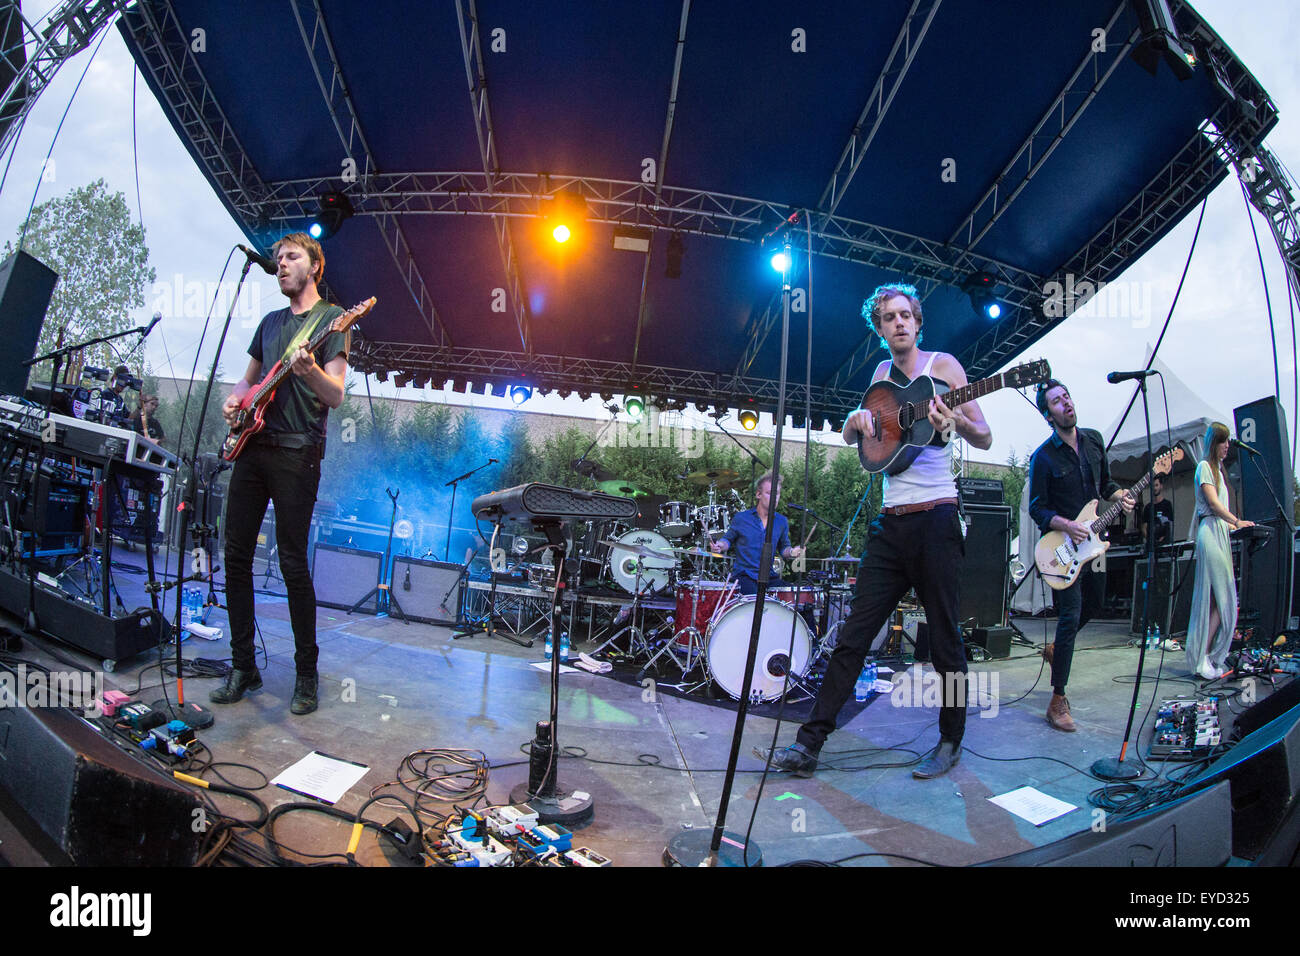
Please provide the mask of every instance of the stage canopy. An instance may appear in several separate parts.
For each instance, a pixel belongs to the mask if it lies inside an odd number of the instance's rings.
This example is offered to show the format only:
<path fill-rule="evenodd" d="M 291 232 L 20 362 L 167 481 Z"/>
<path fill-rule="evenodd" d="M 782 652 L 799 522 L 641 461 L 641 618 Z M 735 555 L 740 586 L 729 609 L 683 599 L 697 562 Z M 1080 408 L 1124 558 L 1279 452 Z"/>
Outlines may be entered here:
<path fill-rule="evenodd" d="M 787 409 L 802 424 L 808 312 L 812 315 L 811 403 L 814 426 L 854 408 L 882 350 L 859 314 L 863 300 L 880 282 L 915 281 L 925 297 L 924 346 L 954 352 L 975 378 L 995 371 L 1071 314 L 1081 282 L 1109 281 L 1166 233 L 1260 143 L 1277 118 L 1266 93 L 1190 5 L 1170 0 L 1178 35 L 1196 65 L 1180 80 L 1170 53 L 1149 74 L 1132 56 L 1147 34 L 1132 0 L 779 3 L 767 1 L 592 3 L 348 0 L 231 5 L 223 0 L 178 0 L 133 4 L 118 24 L 150 87 L 194 158 L 251 241 L 262 247 L 315 217 L 322 194 L 343 193 L 353 213 L 325 244 L 329 291 L 343 305 L 377 294 L 380 305 L 363 322 L 354 366 L 424 381 L 624 394 L 634 390 L 664 400 L 775 409 L 781 357 L 781 284 L 759 242 L 797 209 Z M 558 202 L 581 196 L 587 219 L 564 248 L 543 232 Z M 1004 309 L 995 322 L 976 312 L 964 287 L 981 272 Z M 615 248 L 616 230 L 649 239 L 648 252 Z M 677 251 L 680 277 L 665 275 Z"/>

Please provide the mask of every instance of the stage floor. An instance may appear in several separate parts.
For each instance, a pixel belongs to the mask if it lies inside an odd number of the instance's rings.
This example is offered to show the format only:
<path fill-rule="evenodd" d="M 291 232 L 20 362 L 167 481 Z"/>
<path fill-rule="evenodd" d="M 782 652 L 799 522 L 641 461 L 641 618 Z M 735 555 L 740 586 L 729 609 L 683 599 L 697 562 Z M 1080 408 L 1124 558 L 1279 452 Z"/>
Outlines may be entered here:
<path fill-rule="evenodd" d="M 797 724 L 752 715 L 747 722 L 727 822 L 728 831 L 751 834 L 767 866 L 797 860 L 852 860 L 858 865 L 914 865 L 899 856 L 944 865 L 974 864 L 1038 847 L 1090 828 L 1095 819 L 1087 795 L 1102 784 L 1085 772 L 1095 759 L 1119 754 L 1137 659 L 1125 622 L 1093 622 L 1081 633 L 1068 695 L 1079 732 L 1056 732 L 1043 720 L 1050 694 L 1048 671 L 1036 649 L 1014 645 L 1010 659 L 970 665 L 986 706 L 970 708 L 961 762 L 946 777 L 927 781 L 913 780 L 910 766 L 937 742 L 936 710 L 888 696 L 877 698 L 828 739 L 821 768 L 811 780 L 772 773 L 761 786 L 762 763 L 751 751 L 793 742 Z M 404 756 L 429 747 L 480 750 L 492 761 L 486 803 L 508 803 L 510 789 L 528 778 L 522 747 L 549 711 L 549 670 L 532 666 L 543 660 L 542 639 L 525 649 L 497 635 L 454 640 L 450 629 L 320 608 L 318 615 L 320 706 L 311 716 L 289 714 L 294 679 L 293 642 L 284 597 L 261 593 L 257 613 L 265 646 L 264 689 L 233 705 L 213 706 L 217 722 L 200 736 L 216 760 L 252 764 L 270 778 L 314 749 L 368 765 L 370 771 L 338 804 L 355 811 L 375 786 L 394 779 Z M 573 838 L 621 866 L 659 866 L 666 842 L 684 830 L 713 827 L 736 717 L 733 709 L 577 671 L 560 676 L 559 743 L 583 755 L 560 762 L 559 786 L 592 795 L 595 815 Z M 1181 652 L 1149 655 L 1136 723 L 1146 722 L 1127 759 L 1146 752 L 1153 698 L 1193 695 L 1201 682 L 1189 676 Z M 350 827 L 317 814 L 292 814 L 276 830 L 283 843 L 307 853 L 342 852 Z M 1029 785 L 1079 808 L 1038 828 L 989 802 L 990 797 Z M 160 698 L 157 656 L 145 655 L 120 663 L 105 683 L 148 702 Z M 143 563 L 141 554 L 119 553 L 115 579 L 127 608 L 144 604 L 143 576 L 125 569 Z M 228 658 L 228 643 L 186 640 L 185 657 Z M 1039 647 L 1056 622 L 1022 618 L 1020 627 Z M 205 705 L 216 679 L 188 679 L 187 695 Z M 386 866 L 391 860 L 367 837 L 359 859 Z M 58 661 L 29 641 L 22 654 L 56 668 Z M 275 787 L 259 793 L 271 805 L 298 798 Z M 247 804 L 216 794 L 220 806 L 247 817 Z M 84 655 L 51 642 L 61 655 L 98 667 Z M 224 611 L 215 608 L 208 624 L 225 627 Z M 244 786 L 251 775 L 228 770 L 230 781 Z M 373 818 L 386 821 L 401 811 L 377 808 Z M 1151 764 L 1172 772 L 1184 764 Z M 1224 707 L 1226 740 L 1232 708 Z"/>

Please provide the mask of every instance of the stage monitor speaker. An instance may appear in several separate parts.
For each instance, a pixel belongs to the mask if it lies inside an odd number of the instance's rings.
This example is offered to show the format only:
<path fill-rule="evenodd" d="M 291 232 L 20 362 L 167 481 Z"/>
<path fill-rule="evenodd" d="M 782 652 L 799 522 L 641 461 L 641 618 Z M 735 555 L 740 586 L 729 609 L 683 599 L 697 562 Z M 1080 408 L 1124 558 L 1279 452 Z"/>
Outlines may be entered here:
<path fill-rule="evenodd" d="M 41 328 L 58 275 L 40 261 L 20 249 L 0 264 L 0 323 L 5 328 L 6 346 L 0 353 L 0 395 L 24 395 L 30 370 L 21 364 L 35 355 Z"/>
<path fill-rule="evenodd" d="M 1233 452 L 1239 459 L 1242 499 L 1234 510 L 1238 516 L 1259 523 L 1270 522 L 1279 518 L 1278 507 L 1289 519 L 1293 513 L 1294 492 L 1289 440 L 1285 412 L 1276 397 L 1268 397 L 1234 409 L 1237 437 L 1258 454 L 1238 450 Z"/>
<path fill-rule="evenodd" d="M 382 583 L 383 553 L 318 543 L 313 552 L 313 579 L 318 605 L 347 610 L 370 591 Z M 357 610 L 370 614 L 378 614 L 378 594 L 374 594 Z"/>
<path fill-rule="evenodd" d="M 978 865 L 985 866 L 1182 867 L 1221 867 L 1228 863 L 1233 853 L 1230 820 L 1233 807 L 1229 783 L 1222 781 L 1213 786 L 1171 803 L 1167 808 L 1129 820 L 1109 820 L 1102 831 L 1088 829 L 1050 844 Z"/>
<path fill-rule="evenodd" d="M 1006 505 L 968 505 L 964 508 L 967 524 L 959 618 L 964 624 L 972 621 L 975 627 L 994 627 L 1006 624 L 1010 536 L 1010 507 Z"/>
<path fill-rule="evenodd" d="M 1162 636 L 1182 635 L 1187 632 L 1194 584 L 1195 567 L 1191 555 L 1178 557 L 1176 565 L 1170 557 L 1161 557 L 1157 563 L 1157 573 L 1152 581 L 1151 623 L 1160 625 Z M 1132 586 L 1131 634 L 1141 635 L 1143 617 L 1142 588 L 1146 581 L 1147 563 L 1146 558 L 1139 558 L 1133 563 Z M 1171 611 L 1169 595 L 1181 582 L 1181 588 L 1177 594 Z"/>
<path fill-rule="evenodd" d="M 458 621 L 463 584 L 462 577 L 463 565 L 404 556 L 394 556 L 393 561 L 392 589 L 402 612 L 409 619 L 428 624 L 455 625 Z"/>
<path fill-rule="evenodd" d="M 163 775 L 160 771 L 112 743 L 72 711 L 62 708 L 4 707 L 0 709 L 0 790 L 6 795 L 5 812 L 10 821 L 49 863 L 82 866 L 194 866 L 201 834 L 194 825 L 202 806 L 197 792 Z"/>
<path fill-rule="evenodd" d="M 1276 849 L 1271 845 L 1285 819 L 1294 814 L 1297 796 L 1300 791 L 1300 706 L 1295 706 L 1295 694 L 1284 691 L 1266 698 L 1238 717 L 1235 727 L 1250 731 L 1224 754 L 1210 764 L 1191 783 L 1198 783 L 1224 776 L 1231 783 L 1233 852 L 1236 857 L 1253 860 Z M 1285 704 L 1293 705 L 1289 709 L 1274 715 Z"/>

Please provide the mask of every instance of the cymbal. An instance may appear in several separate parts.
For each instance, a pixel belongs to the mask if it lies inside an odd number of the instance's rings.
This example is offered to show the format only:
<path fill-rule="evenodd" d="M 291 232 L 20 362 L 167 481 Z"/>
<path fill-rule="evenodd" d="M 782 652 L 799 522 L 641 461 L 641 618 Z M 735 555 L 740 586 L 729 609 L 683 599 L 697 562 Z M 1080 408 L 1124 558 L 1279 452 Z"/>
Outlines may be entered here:
<path fill-rule="evenodd" d="M 839 557 L 834 557 L 819 559 L 827 563 L 848 564 L 856 565 L 860 563 L 860 558 L 852 556 L 843 556 Z"/>
<path fill-rule="evenodd" d="M 599 462 L 579 459 L 571 462 L 571 469 L 577 473 L 591 478 L 599 482 L 610 480 L 614 476 L 604 468 Z"/>
<path fill-rule="evenodd" d="M 683 549 L 681 548 L 672 548 L 671 550 L 676 554 L 689 557 L 706 558 L 723 558 L 728 556 L 722 553 L 718 553 L 698 548 Z"/>
<path fill-rule="evenodd" d="M 618 478 L 598 481 L 598 489 L 609 494 L 627 497 L 644 497 L 650 495 L 649 491 L 628 481 Z"/>
<path fill-rule="evenodd" d="M 639 557 L 676 563 L 677 558 L 672 554 L 650 548 L 643 545 L 628 544 L 612 539 L 607 539 L 602 542 L 614 549 L 629 552 Z"/>
<path fill-rule="evenodd" d="M 686 475 L 685 480 L 691 483 L 702 485 L 715 484 L 722 482 L 733 482 L 739 477 L 737 472 L 731 469 L 724 468 L 705 471 L 694 472 Z"/>

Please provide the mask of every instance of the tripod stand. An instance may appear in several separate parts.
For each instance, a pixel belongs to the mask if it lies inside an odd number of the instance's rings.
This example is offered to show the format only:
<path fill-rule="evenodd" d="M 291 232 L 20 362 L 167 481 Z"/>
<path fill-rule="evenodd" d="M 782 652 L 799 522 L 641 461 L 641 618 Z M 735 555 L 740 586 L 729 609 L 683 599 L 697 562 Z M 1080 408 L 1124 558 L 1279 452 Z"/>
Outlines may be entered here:
<path fill-rule="evenodd" d="M 410 624 L 391 588 L 390 575 L 390 563 L 394 527 L 396 522 L 397 500 L 400 495 L 400 489 L 396 493 L 387 487 L 385 490 L 392 502 L 389 531 L 380 569 L 380 582 L 362 597 L 346 613 L 350 615 L 357 611 L 372 597 L 377 597 L 377 612 L 392 615 L 393 609 L 404 623 Z"/>

